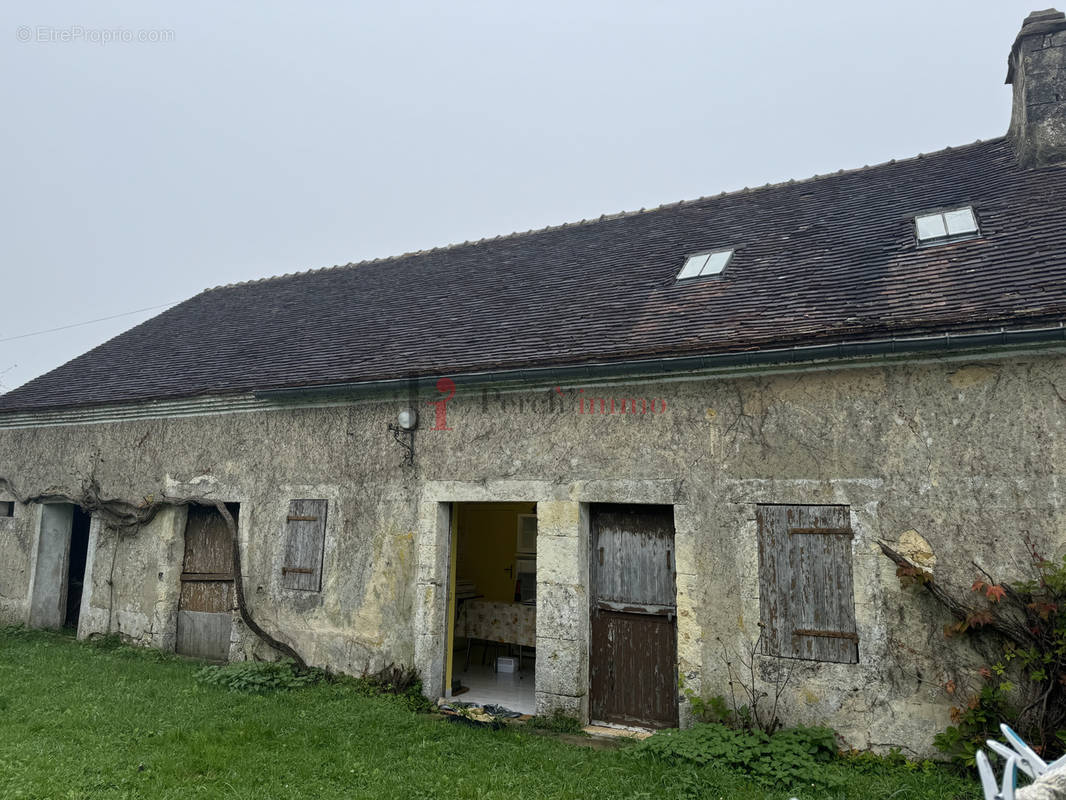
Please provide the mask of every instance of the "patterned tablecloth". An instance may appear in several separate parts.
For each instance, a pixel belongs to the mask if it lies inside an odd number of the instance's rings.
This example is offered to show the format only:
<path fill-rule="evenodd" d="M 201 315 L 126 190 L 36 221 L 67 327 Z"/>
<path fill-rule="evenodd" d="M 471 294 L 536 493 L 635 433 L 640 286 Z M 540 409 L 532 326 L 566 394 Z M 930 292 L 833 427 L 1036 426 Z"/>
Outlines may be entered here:
<path fill-rule="evenodd" d="M 463 602 L 458 628 L 459 635 L 473 638 L 532 647 L 536 645 L 536 609 L 534 605 L 490 601 L 478 599 Z"/>

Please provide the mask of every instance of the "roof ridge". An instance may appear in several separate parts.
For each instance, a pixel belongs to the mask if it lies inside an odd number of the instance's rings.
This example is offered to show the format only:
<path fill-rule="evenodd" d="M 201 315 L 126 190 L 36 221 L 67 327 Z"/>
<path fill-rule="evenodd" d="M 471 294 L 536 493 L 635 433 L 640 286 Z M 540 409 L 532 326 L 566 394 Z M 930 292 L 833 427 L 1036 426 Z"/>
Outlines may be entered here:
<path fill-rule="evenodd" d="M 414 256 L 440 253 L 502 240 L 509 240 L 586 225 L 649 214 L 672 208 L 680 207 L 783 187 L 811 183 L 816 181 L 857 174 L 886 166 L 909 163 L 946 153 L 961 151 L 984 144 L 990 144 L 1007 139 L 1006 135 L 1002 135 L 957 146 L 947 146 L 939 150 L 898 159 L 894 158 L 885 161 L 827 173 L 815 174 L 805 178 L 791 179 L 719 193 L 664 203 L 654 207 L 603 214 L 594 218 L 568 222 L 472 240 L 451 243 L 424 249 L 323 267 L 315 268 L 208 287 L 204 292 L 240 287 L 331 271 L 354 268 L 404 259 Z"/>

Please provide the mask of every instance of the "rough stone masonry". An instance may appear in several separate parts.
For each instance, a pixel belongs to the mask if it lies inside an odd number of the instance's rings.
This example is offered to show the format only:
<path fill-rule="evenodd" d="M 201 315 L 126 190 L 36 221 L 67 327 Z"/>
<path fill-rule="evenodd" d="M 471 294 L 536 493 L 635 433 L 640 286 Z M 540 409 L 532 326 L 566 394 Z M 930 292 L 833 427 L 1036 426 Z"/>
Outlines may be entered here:
<path fill-rule="evenodd" d="M 218 391 L 92 403 L 50 403 L 50 391 L 87 392 L 101 382 L 131 380 L 121 336 L 112 368 L 69 366 L 22 391 L 40 405 L 0 409 L 0 621 L 43 624 L 62 613 L 63 527 L 88 487 L 125 508 L 159 510 L 142 525 L 94 513 L 89 533 L 78 637 L 108 634 L 171 651 L 176 641 L 189 500 L 238 503 L 239 571 L 254 622 L 314 665 L 361 675 L 391 663 L 417 666 L 429 697 L 446 691 L 452 503 L 535 502 L 537 519 L 535 708 L 588 718 L 590 673 L 590 514 L 596 503 L 669 506 L 675 538 L 677 674 L 681 725 L 692 719 L 692 698 L 729 694 L 726 664 L 752 651 L 764 618 L 757 519 L 762 505 L 835 506 L 846 514 L 857 664 L 755 655 L 755 680 L 769 691 L 790 670 L 780 709 L 788 724 L 830 724 L 848 747 L 929 752 L 959 695 L 973 688 L 985 659 L 966 639 L 945 640 L 946 613 L 925 595 L 902 589 L 878 542 L 886 542 L 945 585 L 966 591 L 980 567 L 1002 582 L 1030 578 L 1029 545 L 1051 559 L 1066 555 L 1066 339 L 1063 329 L 1061 189 L 1066 145 L 1066 18 L 1054 10 L 1029 15 L 1008 56 L 1014 103 L 1009 138 L 919 159 L 662 210 L 469 245 L 396 262 L 406 268 L 482 272 L 469 253 L 505 252 L 491 263 L 543 263 L 580 250 L 587 232 L 635 232 L 628 254 L 650 252 L 665 236 L 723 226 L 738 253 L 723 277 L 683 286 L 673 278 L 691 247 L 625 273 L 659 305 L 622 320 L 637 343 L 643 331 L 699 343 L 709 324 L 702 312 L 740 296 L 744 313 L 793 333 L 786 345 L 740 344 L 681 363 L 660 355 L 661 337 L 641 365 L 576 361 L 537 372 L 512 371 L 506 380 L 452 382 L 443 425 L 436 373 L 408 393 L 353 384 L 323 395 Z M 285 532 L 293 499 L 324 504 L 320 589 L 294 590 L 284 581 Z M 235 314 L 240 288 L 204 294 L 160 317 L 176 329 L 134 359 L 143 371 L 167 369 L 165 346 L 176 335 L 190 352 L 211 334 L 194 326 L 197 307 Z M 915 242 L 914 219 L 972 202 L 981 230 L 964 240 L 924 248 Z M 814 197 L 820 213 L 748 243 L 749 220 L 778 219 Z M 228 658 L 275 657 L 234 615 Z M 388 428 L 412 404 L 430 418 L 412 433 L 413 466 Z M 791 290 L 788 319 L 776 318 L 787 290 L 731 295 L 745 271 Z M 618 304 L 614 296 L 581 296 L 582 325 L 590 330 Z M 301 308 L 300 277 L 285 279 L 286 308 Z M 839 213 L 832 239 L 824 222 L 854 195 L 864 201 Z M 889 218 L 855 234 L 872 208 Z M 682 336 L 665 325 L 679 318 L 695 321 Z M 556 327 L 534 328 L 529 341 L 548 341 Z M 163 375 L 162 388 L 203 377 Z M 477 348 L 478 335 L 459 332 L 464 348 Z M 273 303 L 274 282 L 254 288 Z M 723 336 L 747 330 L 743 316 Z M 526 333 L 508 328 L 507 346 Z M 840 266 L 841 243 L 855 246 Z"/>
<path fill-rule="evenodd" d="M 946 615 L 925 598 L 900 590 L 893 564 L 878 553 L 878 539 L 897 544 L 945 582 L 969 586 L 975 561 L 1007 579 L 1026 575 L 1024 535 L 1055 556 L 1064 551 L 1066 504 L 1058 475 L 1066 464 L 1066 358 L 1060 355 L 835 369 L 610 388 L 620 396 L 662 396 L 670 412 L 649 415 L 497 414 L 473 393 L 458 396 L 449 411 L 450 431 L 422 431 L 415 469 L 400 469 L 401 452 L 381 430 L 395 412 L 395 402 L 0 431 L 0 475 L 16 475 L 20 493 L 77 494 L 84 478 L 93 474 L 106 494 L 117 497 L 208 496 L 239 503 L 244 579 L 250 607 L 260 624 L 294 646 L 311 664 L 358 673 L 392 662 L 418 665 L 435 696 L 441 687 L 449 502 L 524 500 L 539 504 L 537 709 L 586 713 L 588 684 L 587 509 L 591 502 L 666 503 L 675 508 L 679 666 L 690 692 L 726 693 L 723 658 L 743 651 L 759 633 L 758 562 L 754 522 L 756 504 L 790 502 L 845 504 L 854 529 L 853 559 L 859 664 L 801 662 L 783 700 L 788 721 L 831 724 L 851 747 L 902 746 L 921 753 L 948 722 L 946 683 L 977 670 L 980 658 L 963 643 L 943 639 Z M 184 509 L 167 509 L 142 530 L 119 532 L 94 523 L 90 569 L 79 636 L 110 632 L 163 649 L 173 648 Z M 321 593 L 286 591 L 279 580 L 280 533 L 290 497 L 327 497 L 331 504 Z M 13 518 L 0 519 L 0 613 L 6 621 L 25 621 L 40 505 L 17 507 Z M 269 657 L 268 649 L 235 627 L 230 658 Z"/>

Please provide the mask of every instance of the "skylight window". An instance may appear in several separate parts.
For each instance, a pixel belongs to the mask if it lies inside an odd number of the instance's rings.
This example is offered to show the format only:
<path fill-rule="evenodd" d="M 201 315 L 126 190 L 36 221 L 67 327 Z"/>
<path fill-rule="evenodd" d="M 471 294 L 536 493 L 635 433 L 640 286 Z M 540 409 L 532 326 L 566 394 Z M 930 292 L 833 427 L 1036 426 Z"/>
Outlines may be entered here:
<path fill-rule="evenodd" d="M 939 213 L 915 216 L 915 223 L 917 238 L 920 245 L 938 244 L 968 238 L 972 238 L 978 234 L 978 227 L 972 207 L 968 206 Z"/>
<path fill-rule="evenodd" d="M 723 271 L 731 259 L 733 253 L 733 249 L 713 252 L 706 252 L 688 256 L 681 271 L 677 276 L 677 280 L 685 280 L 698 277 L 717 275 Z"/>

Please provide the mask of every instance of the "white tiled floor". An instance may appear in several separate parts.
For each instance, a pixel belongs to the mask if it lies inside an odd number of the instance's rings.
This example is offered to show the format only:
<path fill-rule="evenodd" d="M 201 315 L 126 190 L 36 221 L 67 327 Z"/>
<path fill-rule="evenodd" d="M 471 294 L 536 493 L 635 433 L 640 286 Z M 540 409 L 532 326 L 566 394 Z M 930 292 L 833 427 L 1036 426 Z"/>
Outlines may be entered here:
<path fill-rule="evenodd" d="M 526 658 L 521 673 L 494 673 L 491 665 L 483 665 L 471 663 L 469 670 L 456 675 L 463 685 L 470 688 L 468 692 L 455 696 L 454 700 L 479 705 L 490 704 L 499 705 L 522 714 L 533 714 L 535 710 L 534 681 L 534 662 Z"/>

